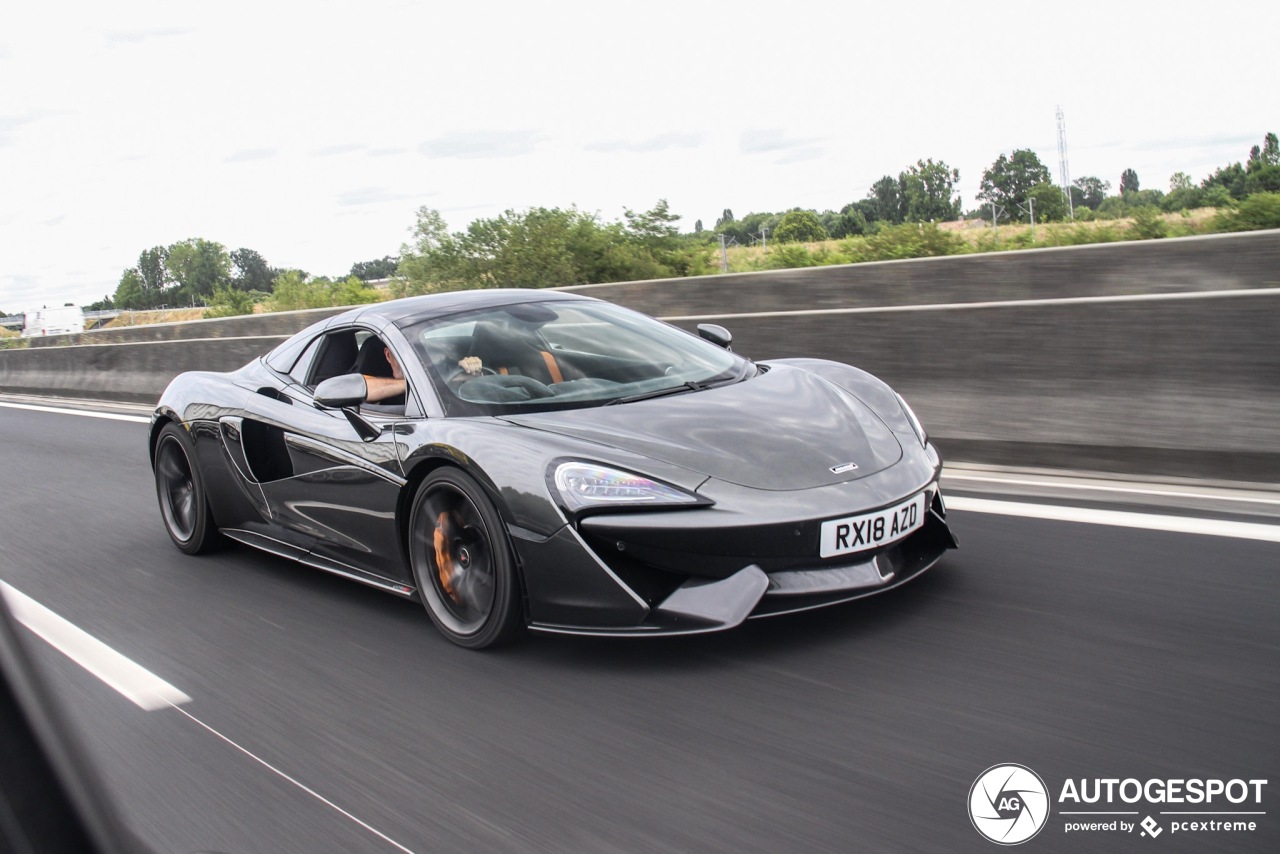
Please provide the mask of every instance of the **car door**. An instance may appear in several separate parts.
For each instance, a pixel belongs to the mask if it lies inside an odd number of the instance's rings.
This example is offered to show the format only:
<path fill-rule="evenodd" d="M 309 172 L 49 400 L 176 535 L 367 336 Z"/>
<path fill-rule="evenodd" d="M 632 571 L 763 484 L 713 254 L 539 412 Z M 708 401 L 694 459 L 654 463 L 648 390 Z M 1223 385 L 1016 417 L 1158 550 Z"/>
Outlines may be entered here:
<path fill-rule="evenodd" d="M 307 547 L 309 563 L 381 586 L 402 587 L 409 580 L 398 537 L 395 513 L 401 487 L 405 484 L 397 443 L 396 425 L 407 420 L 402 413 L 366 411 L 359 416 L 376 429 L 374 438 L 364 439 L 343 411 L 316 408 L 311 394 L 317 382 L 343 371 L 341 354 L 356 352 L 361 339 L 375 333 L 362 327 L 325 330 L 303 381 L 250 396 L 240 430 L 246 465 L 261 489 L 272 520 L 283 540 Z"/>

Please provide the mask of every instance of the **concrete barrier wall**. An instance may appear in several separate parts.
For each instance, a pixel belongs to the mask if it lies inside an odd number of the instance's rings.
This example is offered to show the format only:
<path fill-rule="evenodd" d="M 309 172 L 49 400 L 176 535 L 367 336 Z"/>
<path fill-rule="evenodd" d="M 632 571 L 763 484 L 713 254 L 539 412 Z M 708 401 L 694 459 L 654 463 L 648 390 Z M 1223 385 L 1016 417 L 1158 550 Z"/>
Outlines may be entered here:
<path fill-rule="evenodd" d="M 285 338 L 265 337 L 161 341 L 142 344 L 121 344 L 0 351 L 0 388 L 2 392 L 149 403 L 154 403 L 172 378 L 187 370 L 225 371 L 243 366 Z"/>
<path fill-rule="evenodd" d="M 1280 231 L 1247 234 L 661 281 L 570 288 L 692 327 L 702 319 L 728 326 L 735 335 L 735 349 L 755 359 L 808 355 L 851 362 L 886 379 L 909 399 L 948 458 L 990 462 L 1280 482 Z M 0 351 L 0 390 L 152 402 L 172 376 L 187 369 L 225 370 L 240 366 L 317 316 L 284 319 L 242 318 L 238 336 L 177 341 Z"/>
<path fill-rule="evenodd" d="M 1280 230 L 1166 240 L 1117 243 L 777 271 L 585 286 L 565 289 L 617 302 L 657 316 L 706 316 L 731 313 L 905 305 L 1254 288 L 1280 286 Z"/>
<path fill-rule="evenodd" d="M 254 336 L 289 336 L 315 322 L 342 312 L 345 308 L 318 309 L 239 316 L 214 319 L 117 327 L 92 330 L 72 335 L 49 336 L 30 339 L 30 346 L 35 348 L 118 343 L 137 343 L 153 341 L 188 340 L 212 338 L 234 338 Z"/>

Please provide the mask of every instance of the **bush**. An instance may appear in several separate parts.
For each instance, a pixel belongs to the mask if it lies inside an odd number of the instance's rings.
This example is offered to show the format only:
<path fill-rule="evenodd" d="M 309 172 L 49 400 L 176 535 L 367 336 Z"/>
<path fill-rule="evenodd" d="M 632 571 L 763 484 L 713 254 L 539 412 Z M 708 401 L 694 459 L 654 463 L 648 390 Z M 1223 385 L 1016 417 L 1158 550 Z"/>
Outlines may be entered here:
<path fill-rule="evenodd" d="M 881 229 L 866 239 L 863 249 L 867 257 L 860 260 L 892 260 L 962 254 L 968 251 L 963 238 L 951 232 L 942 230 L 935 224 L 906 223 Z"/>
<path fill-rule="evenodd" d="M 1228 188 L 1219 184 L 1215 184 L 1204 189 L 1201 204 L 1205 207 L 1211 207 L 1222 208 L 1231 206 L 1234 200 Z"/>
<path fill-rule="evenodd" d="M 322 277 L 305 278 L 299 271 L 289 271 L 276 278 L 274 291 L 268 303 L 269 311 L 284 311 L 366 304 L 379 301 L 383 298 L 379 292 L 366 286 L 364 282 L 353 276 L 337 281 Z"/>
<path fill-rule="evenodd" d="M 1126 216 L 1128 212 L 1127 207 L 1123 199 L 1119 196 L 1108 196 L 1102 202 L 1097 209 L 1096 214 L 1099 219 L 1117 219 Z"/>
<path fill-rule="evenodd" d="M 228 287 L 217 287 L 204 313 L 204 318 L 217 318 L 253 314 L 255 306 L 255 300 L 252 293 Z"/>
<path fill-rule="evenodd" d="M 1150 206 L 1138 207 L 1133 213 L 1132 223 L 1129 229 L 1130 235 L 1135 239 L 1160 239 L 1168 236 L 1168 227 L 1157 208 Z"/>
<path fill-rule="evenodd" d="M 1161 208 L 1167 212 L 1183 211 L 1204 206 L 1205 190 L 1199 187 L 1187 187 L 1178 189 L 1172 191 L 1161 200 Z"/>
<path fill-rule="evenodd" d="M 782 269 L 820 266 L 821 262 L 803 245 L 792 243 L 774 247 L 760 259 L 760 269 Z"/>
<path fill-rule="evenodd" d="M 1280 193 L 1256 193 L 1247 197 L 1233 209 L 1221 211 L 1213 217 L 1213 226 L 1216 231 L 1233 232 L 1280 228 Z"/>
<path fill-rule="evenodd" d="M 6 329 L 0 328 L 0 349 L 16 349 L 28 346 L 28 339 L 22 338 L 20 333 Z"/>
<path fill-rule="evenodd" d="M 786 213 L 782 218 L 774 231 L 774 238 L 779 243 L 815 242 L 828 239 L 828 233 L 815 213 L 811 211 L 801 210 L 793 210 Z"/>

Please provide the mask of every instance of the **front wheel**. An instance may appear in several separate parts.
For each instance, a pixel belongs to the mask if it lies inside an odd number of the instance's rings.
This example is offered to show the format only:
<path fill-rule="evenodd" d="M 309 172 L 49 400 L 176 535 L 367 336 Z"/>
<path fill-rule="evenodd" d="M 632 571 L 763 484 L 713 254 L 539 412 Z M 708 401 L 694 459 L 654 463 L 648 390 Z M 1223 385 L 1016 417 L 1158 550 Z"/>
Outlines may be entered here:
<path fill-rule="evenodd" d="M 187 554 L 196 554 L 210 550 L 219 543 L 220 538 L 204 491 L 202 477 L 195 463 L 191 442 L 183 428 L 170 422 L 162 428 L 156 447 L 154 462 L 155 481 L 162 517 L 166 530 L 177 547 Z"/>
<path fill-rule="evenodd" d="M 492 646 L 515 635 L 523 626 L 519 581 L 500 515 L 477 482 L 458 469 L 444 468 L 429 474 L 416 494 L 410 518 L 410 561 L 423 603 L 434 623 L 448 639 L 461 646 L 476 649 Z"/>

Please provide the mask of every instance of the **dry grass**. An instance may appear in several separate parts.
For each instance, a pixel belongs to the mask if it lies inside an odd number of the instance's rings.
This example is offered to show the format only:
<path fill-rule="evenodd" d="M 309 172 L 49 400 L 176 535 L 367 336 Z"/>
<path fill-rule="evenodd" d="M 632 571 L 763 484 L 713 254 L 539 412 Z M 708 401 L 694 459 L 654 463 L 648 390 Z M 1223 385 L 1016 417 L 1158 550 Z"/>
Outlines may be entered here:
<path fill-rule="evenodd" d="M 196 320 L 203 318 L 205 309 L 202 307 L 192 308 L 169 309 L 146 311 L 125 311 L 102 327 L 112 328 Z"/>
<path fill-rule="evenodd" d="M 1030 223 L 1003 223 L 994 233 L 990 222 L 976 219 L 937 223 L 939 229 L 957 235 L 969 245 L 969 251 L 975 252 L 1121 241 L 1135 239 L 1127 234 L 1135 221 L 1131 218 L 1108 220 L 1080 220 L 1056 223 L 1042 223 L 1035 226 L 1033 242 Z M 1209 221 L 1219 212 L 1215 207 L 1161 214 L 1159 218 L 1165 223 L 1169 236 L 1207 233 Z M 730 246 L 727 252 L 730 272 L 742 272 L 763 269 L 765 250 L 758 244 L 751 246 Z M 811 253 L 823 249 L 834 255 L 840 254 L 842 240 L 828 240 L 820 242 L 803 244 Z M 713 252 L 713 265 L 718 269 L 720 257 L 718 249 Z M 776 246 L 770 243 L 770 251 Z"/>

